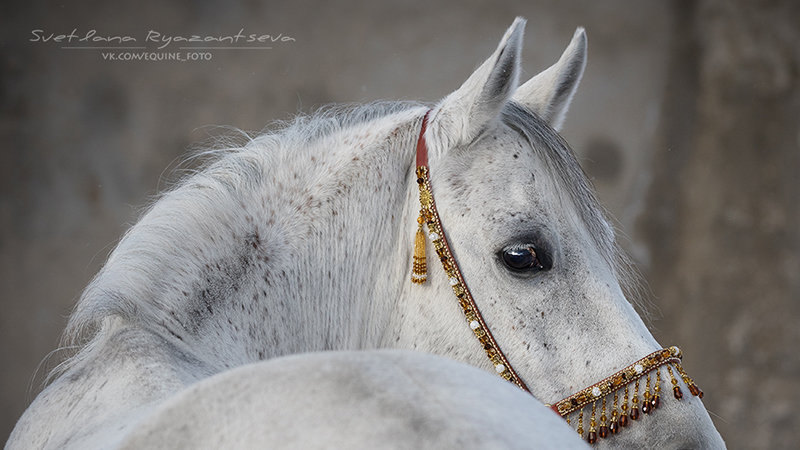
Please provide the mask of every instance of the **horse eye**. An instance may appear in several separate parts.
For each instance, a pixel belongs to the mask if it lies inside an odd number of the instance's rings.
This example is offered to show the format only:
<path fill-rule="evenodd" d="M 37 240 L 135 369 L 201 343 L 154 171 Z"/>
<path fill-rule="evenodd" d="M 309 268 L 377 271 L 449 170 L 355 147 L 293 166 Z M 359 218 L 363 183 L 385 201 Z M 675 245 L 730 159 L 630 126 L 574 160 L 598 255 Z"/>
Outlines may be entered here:
<path fill-rule="evenodd" d="M 545 267 L 539 257 L 538 257 L 535 249 L 531 247 L 524 248 L 509 248 L 504 250 L 502 254 L 502 259 L 506 266 L 515 271 L 520 271 L 537 270 L 535 271 L 545 270 Z"/>

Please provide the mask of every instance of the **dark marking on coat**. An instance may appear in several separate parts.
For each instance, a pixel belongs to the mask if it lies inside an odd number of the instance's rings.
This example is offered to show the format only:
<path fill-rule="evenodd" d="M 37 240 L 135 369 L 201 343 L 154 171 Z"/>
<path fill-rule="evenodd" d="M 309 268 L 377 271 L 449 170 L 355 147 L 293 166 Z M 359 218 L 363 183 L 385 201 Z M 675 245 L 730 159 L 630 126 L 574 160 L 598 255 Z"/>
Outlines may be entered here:
<path fill-rule="evenodd" d="M 205 321 L 217 314 L 218 310 L 223 310 L 225 305 L 241 287 L 252 266 L 253 252 L 259 250 L 261 243 L 259 233 L 253 233 L 245 237 L 244 241 L 236 254 L 224 260 L 219 260 L 204 265 L 204 272 L 201 283 L 196 283 L 190 291 L 195 293 L 189 295 L 187 299 L 187 323 L 183 324 L 189 332 L 196 333 Z M 241 308 L 244 312 L 244 305 L 240 304 Z"/>

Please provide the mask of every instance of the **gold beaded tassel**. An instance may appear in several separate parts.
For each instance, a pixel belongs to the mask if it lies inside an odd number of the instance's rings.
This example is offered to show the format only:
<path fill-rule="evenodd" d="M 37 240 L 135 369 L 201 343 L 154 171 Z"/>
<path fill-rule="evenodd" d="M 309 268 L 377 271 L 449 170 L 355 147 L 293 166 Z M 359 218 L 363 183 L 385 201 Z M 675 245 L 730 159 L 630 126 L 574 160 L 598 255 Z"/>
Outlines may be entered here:
<path fill-rule="evenodd" d="M 651 395 L 650 391 L 651 387 L 651 376 L 648 372 L 646 379 L 645 391 L 643 395 L 643 400 L 641 409 L 643 413 L 648 414 L 652 411 L 651 402 Z"/>
<path fill-rule="evenodd" d="M 620 429 L 627 427 L 628 423 L 629 397 L 629 386 L 626 384 L 625 388 L 621 414 L 619 420 Z"/>
<path fill-rule="evenodd" d="M 638 396 L 639 386 L 639 379 L 635 380 L 635 384 L 632 401 L 632 406 L 630 414 L 630 418 L 635 421 L 639 419 L 639 405 L 638 407 L 639 400 Z"/>
<path fill-rule="evenodd" d="M 602 400 L 602 406 L 600 420 L 600 425 L 598 434 L 600 438 L 607 438 L 609 434 L 609 428 L 607 424 L 606 407 L 606 396 Z"/>
<path fill-rule="evenodd" d="M 415 240 L 411 281 L 416 284 L 424 284 L 427 280 L 426 244 L 425 234 L 423 228 L 424 218 L 421 210 L 418 220 L 418 229 L 416 233 Z"/>
<path fill-rule="evenodd" d="M 420 212 L 417 220 L 418 224 L 415 240 L 412 270 L 411 281 L 416 284 L 424 284 L 427 280 L 426 243 L 426 239 L 423 227 L 428 218 L 427 210 L 431 201 L 431 197 L 426 187 L 425 182 L 427 178 L 427 171 L 425 167 L 417 167 L 417 181 L 420 194 Z"/>
<path fill-rule="evenodd" d="M 614 391 L 614 397 L 612 410 L 611 423 L 609 427 L 609 431 L 613 434 L 617 434 L 620 428 L 619 421 L 618 400 L 619 398 L 618 391 Z"/>
<path fill-rule="evenodd" d="M 656 368 L 656 379 L 654 389 L 654 394 L 651 403 L 652 410 L 657 409 L 660 405 L 660 393 L 661 377 L 660 372 L 661 368 Z"/>
<path fill-rule="evenodd" d="M 582 438 L 584 433 L 583 422 L 584 411 L 581 407 L 579 414 L 578 421 L 578 425 L 576 430 L 577 432 L 581 437 Z"/>
<path fill-rule="evenodd" d="M 676 364 L 676 368 L 682 378 L 684 382 L 688 387 L 692 395 L 702 399 L 704 394 L 696 384 L 688 375 L 684 370 L 680 364 Z"/>
<path fill-rule="evenodd" d="M 678 382 L 673 373 L 670 365 L 666 365 L 667 369 L 673 388 L 673 394 L 676 399 L 681 400 L 683 396 L 682 389 L 678 386 Z"/>
<path fill-rule="evenodd" d="M 592 403 L 592 408 L 590 422 L 590 426 L 589 431 L 587 436 L 587 440 L 589 444 L 594 444 L 597 440 L 596 416 L 596 401 Z"/>

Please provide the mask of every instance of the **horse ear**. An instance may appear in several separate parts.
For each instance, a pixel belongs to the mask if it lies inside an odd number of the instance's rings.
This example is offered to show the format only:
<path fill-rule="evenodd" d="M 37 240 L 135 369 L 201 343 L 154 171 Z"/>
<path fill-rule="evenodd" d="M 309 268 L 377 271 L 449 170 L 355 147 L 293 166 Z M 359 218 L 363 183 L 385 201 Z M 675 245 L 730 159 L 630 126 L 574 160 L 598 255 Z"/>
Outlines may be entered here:
<path fill-rule="evenodd" d="M 585 68 L 587 56 L 587 40 L 584 28 L 578 27 L 570 43 L 556 63 L 547 69 L 535 76 L 519 88 L 514 95 L 514 100 L 526 106 L 550 124 L 554 129 L 559 130 L 563 124 L 567 111 L 581 79 Z"/>
<path fill-rule="evenodd" d="M 479 135 L 489 122 L 497 118 L 503 107 L 517 88 L 520 69 L 519 64 L 525 20 L 518 17 L 506 32 L 494 53 L 465 81 L 461 87 L 443 99 L 431 118 L 431 124 L 435 123 L 441 137 L 447 141 L 448 147 L 470 142 Z"/>

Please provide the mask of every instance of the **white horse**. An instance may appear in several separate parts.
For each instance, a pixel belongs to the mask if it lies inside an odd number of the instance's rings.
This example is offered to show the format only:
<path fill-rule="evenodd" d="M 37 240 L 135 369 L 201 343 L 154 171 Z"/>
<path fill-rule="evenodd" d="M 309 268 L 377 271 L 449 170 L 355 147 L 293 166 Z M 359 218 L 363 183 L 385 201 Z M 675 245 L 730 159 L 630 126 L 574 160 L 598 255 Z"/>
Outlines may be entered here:
<path fill-rule="evenodd" d="M 432 108 L 413 103 L 382 103 L 347 109 L 334 109 L 298 119 L 277 132 L 256 137 L 240 148 L 219 151 L 214 161 L 157 201 L 121 241 L 84 293 L 66 330 L 73 337 L 90 333 L 91 338 L 25 412 L 11 435 L 7 448 L 181 447 L 412 448 L 577 448 L 613 418 L 617 428 L 602 433 L 597 445 L 654 448 L 715 448 L 725 446 L 697 395 L 663 396 L 657 411 L 646 411 L 659 388 L 699 391 L 675 362 L 677 353 L 663 353 L 622 292 L 628 270 L 616 247 L 613 231 L 570 149 L 557 133 L 586 65 L 586 37 L 580 28 L 557 64 L 518 86 L 520 49 L 525 21 L 517 18 L 489 59 L 459 88 Z M 413 241 L 416 231 L 426 231 L 445 267 L 429 258 L 427 284 L 410 283 Z M 415 172 L 415 148 L 428 152 L 425 179 Z M 646 414 L 622 430 L 619 422 L 641 404 Z M 433 189 L 438 216 L 425 209 L 427 187 Z M 480 318 L 463 297 L 467 283 Z M 417 225 L 421 197 L 423 225 Z M 530 395 L 502 378 L 528 388 Z"/>

